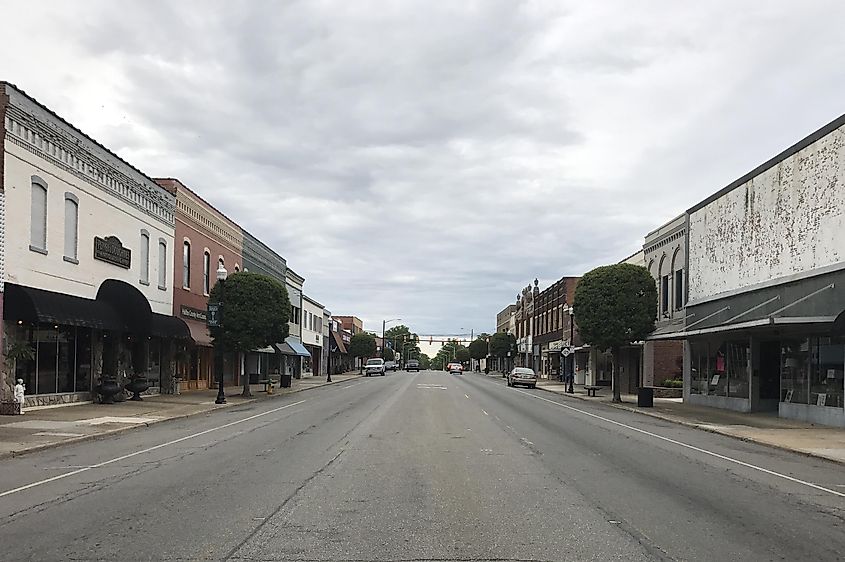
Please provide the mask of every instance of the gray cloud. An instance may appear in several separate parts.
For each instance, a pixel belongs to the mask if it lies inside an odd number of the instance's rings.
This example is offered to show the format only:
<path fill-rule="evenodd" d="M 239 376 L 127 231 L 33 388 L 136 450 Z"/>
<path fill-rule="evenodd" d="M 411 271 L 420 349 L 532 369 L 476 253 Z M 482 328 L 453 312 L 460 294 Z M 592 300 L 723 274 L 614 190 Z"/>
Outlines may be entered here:
<path fill-rule="evenodd" d="M 25 9 L 7 1 L 2 7 L 20 23 L 8 31 L 22 43 L 36 26 L 52 41 L 11 55 L 0 70 L 48 105 L 152 175 L 177 176 L 288 259 L 288 263 L 306 278 L 306 291 L 337 313 L 358 314 L 374 329 L 382 318 L 400 317 L 419 332 L 453 332 L 462 327 L 491 330 L 495 315 L 534 276 L 546 282 L 624 258 L 638 248 L 647 232 L 841 112 L 841 77 L 830 69 L 842 59 L 842 49 L 824 38 L 836 35 L 843 8 L 823 2 L 804 2 L 799 13 L 786 1 L 748 9 L 721 1 L 701 6 L 657 1 L 635 12 L 625 1 L 595 4 L 504 0 L 473 3 L 389 2 L 117 2 L 105 0 Z"/>

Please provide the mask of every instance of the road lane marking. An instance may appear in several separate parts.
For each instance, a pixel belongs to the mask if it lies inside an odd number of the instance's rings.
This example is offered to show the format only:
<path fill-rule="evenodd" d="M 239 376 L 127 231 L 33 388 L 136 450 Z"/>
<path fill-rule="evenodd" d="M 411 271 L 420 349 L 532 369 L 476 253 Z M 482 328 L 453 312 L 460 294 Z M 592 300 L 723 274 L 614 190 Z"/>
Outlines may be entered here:
<path fill-rule="evenodd" d="M 547 402 L 606 422 L 621 427 L 682 447 L 726 461 L 795 483 L 834 495 L 845 498 L 845 493 L 834 490 L 806 481 L 783 474 L 711 451 L 685 443 L 638 428 L 577 408 L 564 404 L 518 389 L 512 389 L 527 396 Z"/>
<path fill-rule="evenodd" d="M 355 383 L 344 387 L 342 388 L 347 389 L 356 386 L 360 384 L 362 384 L 362 382 L 357 382 Z"/>
<path fill-rule="evenodd" d="M 465 398 L 469 399 L 469 396 L 466 394 L 464 394 Z"/>
<path fill-rule="evenodd" d="M 300 401 L 254 415 L 219 426 L 173 440 L 148 448 L 121 456 L 89 466 L 80 468 L 76 470 L 12 489 L 0 493 L 0 497 L 4 497 L 10 495 L 45 484 L 59 480 L 118 462 L 133 457 L 172 445 L 222 429 L 230 427 L 280 411 L 303 403 L 307 400 L 300 400 Z"/>
<path fill-rule="evenodd" d="M 490 416 L 489 415 L 486 411 L 482 409 L 482 411 L 481 409 L 482 413 L 486 416 Z"/>

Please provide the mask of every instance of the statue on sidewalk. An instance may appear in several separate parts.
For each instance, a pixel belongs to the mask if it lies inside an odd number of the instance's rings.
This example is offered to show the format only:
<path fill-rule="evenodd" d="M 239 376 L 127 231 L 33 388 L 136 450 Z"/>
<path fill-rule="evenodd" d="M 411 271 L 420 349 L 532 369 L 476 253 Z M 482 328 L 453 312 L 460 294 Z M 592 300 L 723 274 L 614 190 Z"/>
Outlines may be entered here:
<path fill-rule="evenodd" d="M 25 402 L 25 388 L 23 379 L 18 378 L 16 382 L 14 389 L 13 399 L 17 406 L 18 412 L 19 414 L 23 414 L 23 406 Z"/>

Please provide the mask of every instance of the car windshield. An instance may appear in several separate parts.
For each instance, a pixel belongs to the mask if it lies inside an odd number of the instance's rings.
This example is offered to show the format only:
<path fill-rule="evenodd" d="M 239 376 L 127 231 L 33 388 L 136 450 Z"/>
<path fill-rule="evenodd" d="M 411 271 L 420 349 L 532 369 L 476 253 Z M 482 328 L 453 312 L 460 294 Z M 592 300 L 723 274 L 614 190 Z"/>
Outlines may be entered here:
<path fill-rule="evenodd" d="M 367 361 L 367 365 L 381 365 L 383 364 L 383 360 L 379 359 L 370 359 Z"/>
<path fill-rule="evenodd" d="M 535 375 L 535 373 L 532 369 L 526 368 L 519 368 L 515 369 L 515 374 L 520 374 Z"/>

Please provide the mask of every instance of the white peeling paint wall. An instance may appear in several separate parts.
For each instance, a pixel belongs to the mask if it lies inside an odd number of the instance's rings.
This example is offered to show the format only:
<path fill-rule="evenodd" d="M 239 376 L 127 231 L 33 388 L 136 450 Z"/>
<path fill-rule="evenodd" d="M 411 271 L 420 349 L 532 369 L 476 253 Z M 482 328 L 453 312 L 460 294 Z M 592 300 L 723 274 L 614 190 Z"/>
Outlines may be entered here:
<path fill-rule="evenodd" d="M 737 290 L 748 289 L 759 284 L 787 276 L 806 273 L 823 267 L 841 263 L 845 260 L 845 186 L 842 181 L 845 163 L 845 128 L 839 128 L 690 215 L 689 232 L 689 300 L 694 301 Z"/>

